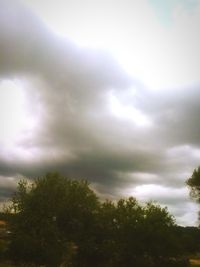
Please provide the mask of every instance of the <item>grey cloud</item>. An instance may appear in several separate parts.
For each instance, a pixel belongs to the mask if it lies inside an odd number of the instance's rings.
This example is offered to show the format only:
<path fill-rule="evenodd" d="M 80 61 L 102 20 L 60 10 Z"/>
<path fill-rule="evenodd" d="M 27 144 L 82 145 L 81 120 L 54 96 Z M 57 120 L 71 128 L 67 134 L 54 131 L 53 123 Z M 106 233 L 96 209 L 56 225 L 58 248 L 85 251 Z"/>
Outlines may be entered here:
<path fill-rule="evenodd" d="M 172 90 L 167 90 L 163 92 L 162 91 L 151 94 L 147 93 L 145 98 L 137 103 L 140 108 L 146 112 L 151 115 L 155 123 L 158 127 L 156 135 L 156 139 L 159 136 L 166 144 L 173 145 L 171 144 L 178 145 L 189 144 L 199 146 L 200 144 L 199 134 L 200 130 L 199 126 L 198 119 L 200 113 L 199 98 L 200 98 L 199 87 L 198 85 L 187 88 L 180 88 Z"/>
<path fill-rule="evenodd" d="M 67 89 L 76 96 L 85 98 L 84 95 L 89 93 L 93 95 L 98 92 L 96 86 L 100 89 L 111 86 L 120 87 L 126 85 L 128 82 L 127 76 L 121 74 L 121 70 L 117 65 L 112 58 L 102 51 L 89 51 L 80 49 L 66 39 L 53 35 L 39 19 L 27 9 L 18 2 L 1 0 L 0 27 L 1 34 L 0 49 L 1 75 L 11 76 L 18 75 L 37 75 L 46 81 L 49 90 L 52 86 L 55 92 L 54 97 L 64 90 Z M 89 92 L 85 92 L 86 88 Z"/>
<path fill-rule="evenodd" d="M 103 51 L 78 48 L 68 40 L 53 35 L 37 17 L 16 1 L 0 0 L 0 78 L 8 78 L 19 77 L 27 86 L 27 100 L 31 110 L 38 118 L 38 124 L 33 133 L 28 133 L 16 144 L 24 151 L 30 151 L 32 156 L 28 158 L 24 157 L 16 151 L 9 152 L 7 157 L 3 152 L 0 152 L 0 173 L 5 179 L 5 184 L 0 184 L 0 192 L 3 198 L 7 198 L 14 187 L 6 177 L 15 177 L 22 175 L 33 178 L 48 171 L 58 171 L 73 178 L 84 178 L 89 179 L 95 189 L 103 196 L 116 198 L 121 195 L 120 189 L 125 190 L 138 185 L 154 183 L 158 185 L 176 188 L 184 186 L 184 180 L 188 174 L 198 162 L 199 158 L 193 152 L 199 145 L 199 131 L 198 120 L 200 112 L 198 102 L 199 96 L 198 87 L 180 91 L 178 97 L 175 92 L 151 92 L 137 80 L 130 79 L 110 55 Z M 152 122 L 150 126 L 138 127 L 133 121 L 125 120 L 116 117 L 110 112 L 108 98 L 109 92 L 113 92 L 120 100 L 124 106 L 130 105 L 149 117 Z M 178 199 L 174 197 L 162 197 L 155 192 L 155 199 L 171 205 L 187 203 L 182 196 Z M 190 149 L 177 152 L 184 144 L 189 144 Z M 184 155 L 189 153 L 190 161 Z M 182 214 L 186 213 L 184 208 Z"/>
<path fill-rule="evenodd" d="M 21 145 L 28 149 L 32 146 L 39 146 L 50 151 L 60 146 L 71 151 L 71 153 L 76 153 L 76 150 L 86 147 L 93 147 L 91 142 L 95 143 L 96 139 L 89 129 L 94 121 L 90 118 L 94 113 L 94 107 L 100 111 L 104 104 L 105 98 L 104 94 L 108 88 L 113 87 L 117 88 L 126 87 L 130 82 L 129 78 L 122 73 L 120 69 L 111 57 L 102 52 L 81 50 L 67 42 L 51 34 L 45 27 L 39 19 L 35 19 L 34 15 L 18 4 L 7 1 L 1 1 L 1 19 L 0 23 L 1 35 L 1 70 L 2 76 L 18 76 L 24 79 L 24 77 L 32 80 L 32 87 L 29 93 L 31 99 L 36 90 L 39 97 L 34 99 L 36 99 L 42 102 L 44 112 L 42 115 L 42 125 L 39 130 L 37 138 L 31 140 L 23 140 Z M 2 173 L 9 169 L 9 172 L 25 172 L 31 165 L 16 159 L 11 167 L 9 161 L 4 162 L 1 169 Z M 51 155 L 49 155 L 49 163 L 42 163 L 42 165 L 51 165 Z M 36 76 L 40 77 L 35 79 Z"/>

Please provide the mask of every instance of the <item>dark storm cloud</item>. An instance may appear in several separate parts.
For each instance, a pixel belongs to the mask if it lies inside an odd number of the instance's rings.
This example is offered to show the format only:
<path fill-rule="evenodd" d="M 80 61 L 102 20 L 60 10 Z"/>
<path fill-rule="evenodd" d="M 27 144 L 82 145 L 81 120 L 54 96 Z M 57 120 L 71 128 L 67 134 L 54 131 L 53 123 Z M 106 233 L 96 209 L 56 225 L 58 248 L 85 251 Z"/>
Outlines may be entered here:
<path fill-rule="evenodd" d="M 19 177 L 24 176 L 33 178 L 43 174 L 48 171 L 58 171 L 72 178 L 87 178 L 95 189 L 103 196 L 118 197 L 126 193 L 127 188 L 133 188 L 140 185 L 159 185 L 166 189 L 164 196 L 156 195 L 157 186 L 152 188 L 156 200 L 173 205 L 186 201 L 184 193 L 169 199 L 170 193 L 170 186 L 175 190 L 184 186 L 184 181 L 200 160 L 199 146 L 200 142 L 199 135 L 200 130 L 198 122 L 200 112 L 198 87 L 182 90 L 153 92 L 148 90 L 137 81 L 133 81 L 126 75 L 109 54 L 105 52 L 78 48 L 68 40 L 53 35 L 37 17 L 16 1 L 0 0 L 0 75 L 1 79 L 19 77 L 27 86 L 27 95 L 30 108 L 38 117 L 38 123 L 34 133 L 25 135 L 17 144 L 21 152 L 15 151 L 5 153 L 0 151 L 0 173 L 5 184 L 0 183 L 0 194 L 4 200 L 13 190 Z M 117 97 L 124 107 L 135 108 L 149 120 L 149 125 L 140 126 L 133 120 L 119 118 L 113 115 L 110 106 L 110 94 Z M 8 177 L 14 177 L 15 182 L 11 183 Z M 31 152 L 26 156 L 26 151 Z M 183 213 L 187 212 L 183 209 Z"/>
<path fill-rule="evenodd" d="M 59 151 L 61 155 L 70 154 L 76 158 L 81 150 L 89 150 L 101 146 L 102 138 L 97 134 L 98 128 L 101 128 L 103 121 L 101 117 L 101 110 L 106 99 L 106 91 L 114 86 L 115 90 L 127 87 L 130 83 L 130 79 L 122 73 L 120 69 L 111 57 L 105 53 L 100 51 L 82 50 L 79 49 L 66 40 L 62 40 L 49 32 L 38 18 L 37 18 L 24 7 L 16 2 L 1 0 L 0 22 L 1 38 L 0 47 L 1 77 L 19 77 L 30 80 L 32 84 L 30 91 L 30 105 L 33 100 L 41 101 L 42 109 L 42 117 L 38 132 L 38 136 L 32 140 L 24 139 L 20 145 L 25 149 L 29 149 L 36 146 L 47 151 L 49 163 L 44 162 L 40 165 L 49 167 L 54 161 L 52 160 L 51 151 Z M 24 170 L 30 168 L 30 163 L 22 162 L 16 158 L 14 163 L 5 159 L 1 169 L 2 173 L 15 171 L 28 173 Z M 100 118 L 96 129 L 93 123 Z M 108 134 L 108 130 L 103 130 L 102 134 Z M 34 98 L 35 94 L 39 95 Z"/>
<path fill-rule="evenodd" d="M 140 107 L 144 110 L 154 118 L 155 122 L 160 128 L 158 133 L 162 135 L 166 140 L 177 145 L 188 144 L 200 146 L 199 134 L 200 130 L 198 119 L 200 112 L 200 107 L 199 103 L 200 95 L 199 86 L 197 85 L 189 88 L 180 88 L 169 92 L 169 91 L 158 93 L 156 95 L 152 95 L 147 98 L 148 100 L 139 103 Z"/>

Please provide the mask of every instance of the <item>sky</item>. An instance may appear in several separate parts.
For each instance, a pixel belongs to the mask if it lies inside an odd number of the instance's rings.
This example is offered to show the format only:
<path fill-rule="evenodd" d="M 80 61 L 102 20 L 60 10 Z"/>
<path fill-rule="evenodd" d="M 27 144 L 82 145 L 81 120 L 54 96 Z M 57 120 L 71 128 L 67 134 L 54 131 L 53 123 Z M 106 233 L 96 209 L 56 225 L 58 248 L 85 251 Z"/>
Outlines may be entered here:
<path fill-rule="evenodd" d="M 200 96 L 200 34 L 199 30 L 200 20 L 200 0 L 195 0 L 100 0 L 39 0 L 0 0 L 0 169 L 0 203 L 6 202 L 12 194 L 20 178 L 25 177 L 33 179 L 50 171 L 57 171 L 71 178 L 80 179 L 87 179 L 100 198 L 116 200 L 122 197 L 134 196 L 141 202 L 153 200 L 168 208 L 180 225 L 197 225 L 198 206 L 189 198 L 189 190 L 184 182 L 191 176 L 194 169 L 200 165 L 200 128 L 199 124 L 200 110 L 199 100 Z"/>

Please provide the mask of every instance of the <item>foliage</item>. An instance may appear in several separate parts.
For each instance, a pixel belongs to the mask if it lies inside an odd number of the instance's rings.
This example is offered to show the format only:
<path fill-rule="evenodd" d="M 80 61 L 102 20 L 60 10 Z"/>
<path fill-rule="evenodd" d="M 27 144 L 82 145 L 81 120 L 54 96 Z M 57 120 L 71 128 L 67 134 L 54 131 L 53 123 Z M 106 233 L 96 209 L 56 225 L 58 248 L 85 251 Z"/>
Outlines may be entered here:
<path fill-rule="evenodd" d="M 186 184 L 189 186 L 190 190 L 190 194 L 191 198 L 195 200 L 196 202 L 200 203 L 200 165 L 198 168 L 194 169 L 194 170 L 191 177 L 186 181 Z M 199 221 L 200 223 L 200 211 L 199 213 L 199 219 L 198 217 Z"/>
<path fill-rule="evenodd" d="M 100 202 L 94 192 L 90 189 L 87 181 L 79 181 L 66 178 L 54 173 L 50 173 L 30 183 L 25 180 L 20 181 L 15 194 L 12 199 L 12 203 L 8 210 L 14 216 L 10 216 L 9 225 L 11 233 L 12 232 L 9 250 L 11 259 L 16 263 L 43 265 L 50 267 L 58 267 L 62 262 L 63 266 L 84 267 L 116 267 L 133 266 L 137 267 L 178 266 L 185 266 L 180 264 L 179 256 L 183 254 L 184 248 L 180 244 L 180 238 L 173 217 L 169 214 L 167 209 L 153 203 L 148 203 L 144 205 L 139 204 L 135 198 L 121 199 L 117 202 L 108 201 Z"/>
<path fill-rule="evenodd" d="M 191 177 L 186 181 L 186 183 L 190 188 L 191 192 L 189 193 L 191 193 L 191 197 L 198 201 L 199 203 L 200 201 L 200 166 L 196 169 L 194 169 L 194 170 Z"/>
<path fill-rule="evenodd" d="M 180 252 L 175 248 L 171 232 L 171 228 L 174 224 L 173 218 L 168 213 L 166 209 L 152 203 L 148 203 L 144 206 L 142 206 L 132 197 L 127 200 L 122 199 L 118 201 L 116 209 L 115 227 L 116 229 L 115 241 L 116 247 L 113 249 L 116 253 L 116 261 L 115 266 L 145 266 L 151 263 L 155 265 L 157 260 L 161 257 L 164 258 L 176 255 Z"/>
<path fill-rule="evenodd" d="M 30 185 L 25 181 L 21 181 L 15 194 L 12 200 L 11 210 L 16 214 L 11 224 L 12 240 L 10 247 L 10 256 L 16 261 L 34 262 L 37 264 L 45 264 L 48 266 L 58 266 L 66 256 L 71 249 L 72 242 L 78 243 L 81 235 L 79 234 L 86 232 L 92 220 L 94 212 L 98 203 L 96 195 L 90 190 L 86 181 L 77 181 L 68 179 L 56 174 L 47 174 L 46 176 L 39 178 Z"/>
<path fill-rule="evenodd" d="M 174 235 L 175 235 L 179 237 L 181 241 L 180 244 L 182 246 L 183 254 L 195 255 L 195 254 L 199 253 L 200 249 L 200 229 L 196 227 L 186 227 L 176 226 L 174 230 Z"/>

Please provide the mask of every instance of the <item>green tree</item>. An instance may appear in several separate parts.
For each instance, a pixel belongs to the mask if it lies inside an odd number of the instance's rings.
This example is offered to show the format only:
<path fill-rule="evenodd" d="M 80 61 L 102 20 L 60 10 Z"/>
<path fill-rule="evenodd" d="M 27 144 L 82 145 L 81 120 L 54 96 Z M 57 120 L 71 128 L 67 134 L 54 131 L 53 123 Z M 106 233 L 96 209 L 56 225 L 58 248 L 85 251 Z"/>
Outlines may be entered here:
<path fill-rule="evenodd" d="M 90 189 L 87 181 L 79 181 L 66 178 L 54 173 L 51 173 L 37 179 L 31 183 L 26 180 L 22 180 L 19 184 L 8 211 L 13 214 L 9 220 L 10 229 L 12 233 L 10 245 L 9 249 L 11 258 L 17 263 L 33 263 L 38 266 L 42 264 L 49 267 L 58 267 L 62 262 L 65 266 L 82 267 L 118 267 L 131 266 L 138 267 L 179 266 L 175 259 L 182 253 L 181 247 L 177 245 L 180 241 L 176 229 L 175 221 L 166 208 L 163 208 L 156 204 L 152 203 L 148 203 L 144 205 L 139 204 L 135 198 L 121 199 L 117 202 L 108 201 L 100 202 L 94 192 Z"/>
<path fill-rule="evenodd" d="M 127 200 L 121 199 L 117 204 L 117 223 L 118 233 L 117 237 L 118 249 L 118 263 L 116 266 L 136 266 L 156 266 L 158 259 L 162 261 L 168 259 L 173 256 L 176 256 L 178 252 L 175 248 L 174 239 L 172 239 L 172 227 L 175 225 L 173 217 L 169 214 L 166 208 L 162 208 L 158 205 L 152 203 L 148 203 L 143 206 L 138 203 L 137 200 L 131 197 Z"/>
<path fill-rule="evenodd" d="M 194 170 L 191 177 L 186 181 L 186 183 L 190 188 L 190 193 L 191 197 L 197 201 L 198 202 L 200 202 L 200 166 L 196 169 L 194 169 Z"/>
<path fill-rule="evenodd" d="M 149 266 L 153 267 L 166 265 L 167 266 L 176 266 L 169 259 L 178 257 L 182 252 L 181 247 L 178 245 L 180 241 L 177 235 L 174 235 L 175 223 L 174 218 L 169 213 L 167 209 L 153 203 L 148 203 L 144 205 L 139 204 L 135 198 L 131 197 L 127 199 L 121 199 L 116 203 L 108 201 L 102 203 L 98 219 L 98 226 L 97 231 L 99 234 L 99 247 L 98 247 L 101 257 L 99 262 L 102 263 L 98 266 L 111 266 L 115 267 L 130 266 L 140 267 Z"/>
<path fill-rule="evenodd" d="M 151 262 L 152 266 L 166 266 L 163 264 L 167 264 L 167 266 L 173 266 L 171 262 L 170 263 L 170 258 L 175 258 L 179 256 L 182 252 L 181 247 L 178 245 L 180 241 L 178 237 L 174 235 L 174 230 L 176 225 L 173 216 L 170 215 L 166 207 L 162 208 L 160 205 L 150 202 L 144 207 L 144 218 L 141 231 L 144 230 L 143 238 L 142 242 L 144 242 L 143 252 L 144 257 L 143 258 Z"/>
<path fill-rule="evenodd" d="M 65 260 L 72 260 L 73 254 L 79 253 L 80 247 L 84 247 L 83 244 L 86 239 L 84 236 L 90 236 L 91 226 L 94 220 L 95 215 L 99 205 L 97 197 L 89 187 L 87 181 L 81 181 L 71 180 L 54 173 L 49 173 L 43 177 L 36 179 L 33 183 L 29 184 L 26 180 L 20 182 L 11 204 L 10 209 L 15 215 L 10 224 L 12 235 L 10 247 L 10 256 L 17 262 L 32 262 L 36 264 L 44 264 L 51 267 L 58 266 Z"/>
<path fill-rule="evenodd" d="M 200 203 L 200 165 L 198 168 L 194 169 L 194 172 L 193 170 L 192 176 L 187 179 L 186 184 L 189 186 L 190 190 L 190 194 L 191 198 L 195 200 L 198 203 Z M 200 224 L 200 211 L 198 214 L 198 219 Z"/>

